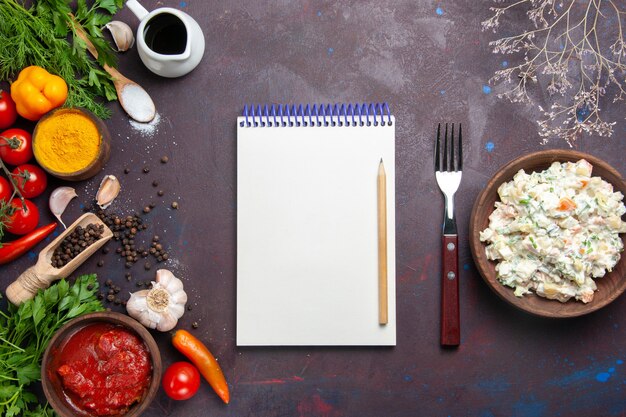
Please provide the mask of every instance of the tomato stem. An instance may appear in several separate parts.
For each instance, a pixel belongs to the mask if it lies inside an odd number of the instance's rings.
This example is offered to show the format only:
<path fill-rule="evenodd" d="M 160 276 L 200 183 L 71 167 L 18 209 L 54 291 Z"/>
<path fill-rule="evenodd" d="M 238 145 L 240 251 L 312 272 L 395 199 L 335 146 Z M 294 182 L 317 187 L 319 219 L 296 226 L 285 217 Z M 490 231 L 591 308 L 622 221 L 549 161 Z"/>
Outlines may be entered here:
<path fill-rule="evenodd" d="M 12 149 L 17 149 L 21 146 L 21 141 L 16 137 L 18 136 L 13 136 L 12 138 L 8 138 L 0 135 L 0 139 L 4 139 L 6 142 L 6 144 L 0 144 L 0 148 L 2 146 L 8 146 Z"/>
<path fill-rule="evenodd" d="M 25 200 L 23 196 L 19 190 L 16 182 L 13 177 L 13 175 L 8 169 L 2 160 L 0 158 L 0 166 L 7 176 L 13 187 L 13 193 L 11 197 L 11 201 L 17 195 L 20 199 L 22 203 L 22 206 L 25 211 L 27 211 L 27 208 L 24 200 Z M 0 223 L 1 221 L 3 219 L 0 219 Z"/>
<path fill-rule="evenodd" d="M 25 184 L 31 177 L 31 173 L 26 169 L 22 170 L 24 171 L 18 171 L 18 173 L 16 174 L 11 173 L 12 176 L 18 178 L 22 178 L 24 181 Z"/>

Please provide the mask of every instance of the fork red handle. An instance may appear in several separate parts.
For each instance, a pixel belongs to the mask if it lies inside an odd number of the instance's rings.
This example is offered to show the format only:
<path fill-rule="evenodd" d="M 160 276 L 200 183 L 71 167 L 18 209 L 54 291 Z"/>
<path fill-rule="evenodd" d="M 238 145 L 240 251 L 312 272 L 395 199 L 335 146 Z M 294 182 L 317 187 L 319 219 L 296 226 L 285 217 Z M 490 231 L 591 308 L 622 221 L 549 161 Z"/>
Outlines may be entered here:
<path fill-rule="evenodd" d="M 442 290 L 441 297 L 441 346 L 458 346 L 460 343 L 460 325 L 459 302 L 459 288 L 458 281 L 459 277 L 458 262 L 458 235 L 443 235 L 442 240 L 442 265 L 441 286 Z"/>

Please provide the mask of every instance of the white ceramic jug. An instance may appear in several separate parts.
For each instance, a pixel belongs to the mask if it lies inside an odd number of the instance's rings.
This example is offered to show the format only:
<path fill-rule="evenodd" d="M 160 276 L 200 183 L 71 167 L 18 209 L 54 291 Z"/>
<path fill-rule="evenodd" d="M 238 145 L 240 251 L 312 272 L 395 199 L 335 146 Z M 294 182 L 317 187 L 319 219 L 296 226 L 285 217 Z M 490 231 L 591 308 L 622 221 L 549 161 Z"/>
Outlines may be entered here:
<path fill-rule="evenodd" d="M 192 71 L 199 63 L 202 58 L 205 47 L 205 41 L 203 33 L 197 22 L 189 15 L 179 10 L 167 7 L 159 8 L 149 12 L 136 0 L 129 0 L 125 3 L 140 21 L 136 36 L 139 56 L 146 67 L 153 72 L 164 77 L 179 77 Z"/>

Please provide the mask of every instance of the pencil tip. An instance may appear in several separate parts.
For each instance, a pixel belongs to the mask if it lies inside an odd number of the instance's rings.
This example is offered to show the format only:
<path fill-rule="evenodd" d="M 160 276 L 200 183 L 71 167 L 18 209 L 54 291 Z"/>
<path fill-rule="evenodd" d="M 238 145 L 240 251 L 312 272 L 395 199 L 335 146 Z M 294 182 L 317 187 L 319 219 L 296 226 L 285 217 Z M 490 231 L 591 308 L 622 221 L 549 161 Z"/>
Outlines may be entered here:
<path fill-rule="evenodd" d="M 381 156 L 380 163 L 383 163 L 383 159 Z"/>

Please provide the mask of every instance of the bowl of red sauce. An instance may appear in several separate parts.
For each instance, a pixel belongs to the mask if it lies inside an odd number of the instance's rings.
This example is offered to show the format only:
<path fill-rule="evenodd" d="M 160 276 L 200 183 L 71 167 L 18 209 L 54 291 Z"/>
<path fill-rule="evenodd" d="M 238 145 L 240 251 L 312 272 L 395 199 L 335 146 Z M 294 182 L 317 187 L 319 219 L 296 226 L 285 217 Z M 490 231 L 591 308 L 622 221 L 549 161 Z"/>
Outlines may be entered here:
<path fill-rule="evenodd" d="M 158 391 L 162 370 L 161 359 L 157 344 L 147 329 L 135 320 L 123 314 L 114 312 L 99 312 L 85 315 L 70 321 L 53 336 L 44 354 L 42 365 L 42 384 L 45 395 L 49 403 L 61 417 L 83 416 L 88 417 L 103 417 L 112 416 L 137 417 L 148 407 Z"/>

